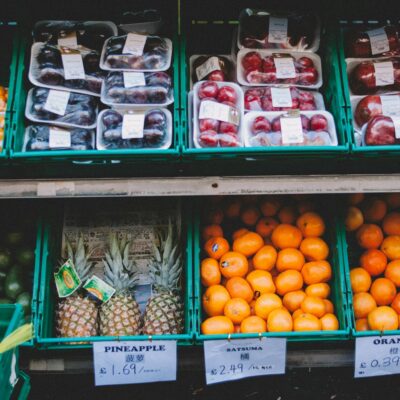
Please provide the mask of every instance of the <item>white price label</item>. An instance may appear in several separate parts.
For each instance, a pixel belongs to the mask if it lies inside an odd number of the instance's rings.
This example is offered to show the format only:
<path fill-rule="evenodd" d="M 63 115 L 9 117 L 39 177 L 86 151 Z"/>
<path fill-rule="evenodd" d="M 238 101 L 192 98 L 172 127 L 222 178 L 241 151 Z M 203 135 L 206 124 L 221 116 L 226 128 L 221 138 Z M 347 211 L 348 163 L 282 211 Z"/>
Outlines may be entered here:
<path fill-rule="evenodd" d="M 162 341 L 129 341 L 121 342 L 117 341 L 97 342 L 93 342 L 93 351 L 95 382 L 95 386 L 144 383 L 166 381 L 175 381 L 177 369 L 177 348 L 176 341 L 168 340 Z"/>
<path fill-rule="evenodd" d="M 123 72 L 124 87 L 127 88 L 133 87 L 144 86 L 146 85 L 145 78 L 145 76 L 143 72 Z"/>
<path fill-rule="evenodd" d="M 282 143 L 285 144 L 300 144 L 304 142 L 304 136 L 302 126 L 301 117 L 283 117 L 279 119 L 281 123 Z"/>
<path fill-rule="evenodd" d="M 122 129 L 122 139 L 138 139 L 143 138 L 144 133 L 144 129 L 145 113 L 136 113 L 132 114 L 126 114 L 123 116 Z"/>
<path fill-rule="evenodd" d="M 212 101 L 206 100 L 201 102 L 200 106 L 199 115 L 199 119 L 206 119 L 208 118 L 230 123 L 237 125 L 239 125 L 240 121 L 240 117 L 239 113 L 237 109 L 229 106 L 229 105 L 222 104 Z"/>
<path fill-rule="evenodd" d="M 395 135 L 396 139 L 400 139 L 400 117 L 398 116 L 391 116 L 391 118 L 393 122 L 395 129 Z"/>
<path fill-rule="evenodd" d="M 291 57 L 276 57 L 274 58 L 274 62 L 276 69 L 276 77 L 279 79 L 295 78 L 296 76 L 296 72 L 293 60 Z"/>
<path fill-rule="evenodd" d="M 61 148 L 70 148 L 71 146 L 71 132 L 67 130 L 58 129 L 50 128 L 49 131 L 49 147 L 54 149 Z"/>
<path fill-rule="evenodd" d="M 292 104 L 292 99 L 291 92 L 289 88 L 276 88 L 272 87 L 271 90 L 272 103 L 273 107 L 292 107 L 293 103 Z"/>
<path fill-rule="evenodd" d="M 64 76 L 66 80 L 79 79 L 85 79 L 85 74 L 83 62 L 81 54 L 70 53 L 72 54 L 62 54 L 62 60 L 64 72 Z"/>
<path fill-rule="evenodd" d="M 218 57 L 210 57 L 209 59 L 202 64 L 196 68 L 196 72 L 197 78 L 198 80 L 202 80 L 204 78 L 212 72 L 217 70 L 221 70 Z"/>
<path fill-rule="evenodd" d="M 388 38 L 384 28 L 383 27 L 375 29 L 366 32 L 370 39 L 371 49 L 372 56 L 373 55 L 384 53 L 389 51 L 390 50 Z"/>
<path fill-rule="evenodd" d="M 286 361 L 286 339 L 274 338 L 254 339 L 241 339 L 228 341 L 224 340 L 212 340 L 204 342 L 204 351 L 206 375 L 206 380 L 207 384 L 236 380 L 254 376 L 285 374 Z"/>
<path fill-rule="evenodd" d="M 124 55 L 125 54 L 131 54 L 140 56 L 143 55 L 143 52 L 147 37 L 146 35 L 142 35 L 133 33 L 129 33 L 128 32 L 123 50 Z"/>
<path fill-rule="evenodd" d="M 385 96 L 380 96 L 381 103 L 382 107 L 382 114 L 388 116 L 396 115 L 400 115 L 400 95 L 387 95 Z"/>
<path fill-rule="evenodd" d="M 288 23 L 288 19 L 286 18 L 282 18 L 270 16 L 269 19 L 269 33 L 268 42 L 271 43 L 286 43 L 287 41 Z"/>
<path fill-rule="evenodd" d="M 376 86 L 385 86 L 394 84 L 394 69 L 393 64 L 390 60 L 386 62 L 378 62 L 374 63 L 375 74 Z"/>
<path fill-rule="evenodd" d="M 62 46 L 72 48 L 76 48 L 78 47 L 77 36 L 75 31 L 73 32 L 64 33 L 60 34 L 60 35 L 58 39 L 58 46 Z"/>
<path fill-rule="evenodd" d="M 374 376 L 397 374 L 400 374 L 400 336 L 396 336 L 376 336 L 356 338 L 355 359 L 355 370 L 354 374 L 355 378 L 369 377 Z"/>
<path fill-rule="evenodd" d="M 64 117 L 70 96 L 70 92 L 54 90 L 49 90 L 49 91 L 44 107 L 45 110 Z"/>

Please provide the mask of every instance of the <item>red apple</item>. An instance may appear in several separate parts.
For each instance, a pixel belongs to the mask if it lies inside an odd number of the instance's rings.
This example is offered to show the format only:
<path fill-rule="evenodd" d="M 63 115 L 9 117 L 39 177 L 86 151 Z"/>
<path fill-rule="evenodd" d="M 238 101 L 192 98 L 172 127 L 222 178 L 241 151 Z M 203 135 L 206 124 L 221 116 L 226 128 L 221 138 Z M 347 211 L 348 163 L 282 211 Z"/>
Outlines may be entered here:
<path fill-rule="evenodd" d="M 397 143 L 398 141 L 395 136 L 395 127 L 391 118 L 384 116 L 376 116 L 369 121 L 367 126 L 364 140 L 365 140 L 366 145 L 391 145 Z"/>
<path fill-rule="evenodd" d="M 262 64 L 262 59 L 258 52 L 253 51 L 248 53 L 243 57 L 242 61 L 242 65 L 243 67 L 246 71 L 250 69 L 260 69 Z"/>
<path fill-rule="evenodd" d="M 222 86 L 219 90 L 217 96 L 217 100 L 222 103 L 223 102 L 230 102 L 234 104 L 238 103 L 237 102 L 237 95 L 235 89 L 229 86 Z"/>
<path fill-rule="evenodd" d="M 223 71 L 221 70 L 214 70 L 216 71 L 212 71 L 208 76 L 207 79 L 211 81 L 226 81 L 226 77 Z"/>
<path fill-rule="evenodd" d="M 281 130 L 281 124 L 280 117 L 276 117 L 272 122 L 271 124 L 272 128 L 272 131 L 275 132 L 280 132 Z"/>
<path fill-rule="evenodd" d="M 305 85 L 313 85 L 317 82 L 318 78 L 318 74 L 317 70 L 313 67 L 307 67 L 302 70 L 302 71 L 299 78 L 299 83 Z"/>
<path fill-rule="evenodd" d="M 366 123 L 372 118 L 378 115 L 382 115 L 382 105 L 380 96 L 374 95 L 369 95 L 361 99 L 357 105 L 354 114 L 355 120 L 357 124 L 361 127 Z"/>
<path fill-rule="evenodd" d="M 201 84 L 198 90 L 198 96 L 200 99 L 211 98 L 216 98 L 218 93 L 218 87 L 216 83 L 212 81 L 206 81 Z"/>
<path fill-rule="evenodd" d="M 244 99 L 245 105 L 245 109 L 248 110 L 254 111 L 258 111 L 262 110 L 261 103 L 261 97 L 257 95 L 249 94 L 248 91 L 245 95 Z"/>
<path fill-rule="evenodd" d="M 328 122 L 325 116 L 324 116 L 320 114 L 316 114 L 311 117 L 310 123 L 310 127 L 311 131 L 316 131 L 314 132 L 323 131 L 328 131 Z"/>
<path fill-rule="evenodd" d="M 204 132 L 210 130 L 217 132 L 219 131 L 219 125 L 220 125 L 219 121 L 214 119 L 208 118 L 204 119 L 199 119 L 199 128 L 200 132 Z"/>
<path fill-rule="evenodd" d="M 314 64 L 311 58 L 307 57 L 302 57 L 296 61 L 302 68 L 305 68 L 314 67 Z"/>
<path fill-rule="evenodd" d="M 310 130 L 310 119 L 304 115 L 302 113 L 300 116 L 303 130 L 308 131 Z"/>
<path fill-rule="evenodd" d="M 277 82 L 276 69 L 275 67 L 267 67 L 269 68 L 265 68 L 262 75 L 262 79 L 264 83 L 273 83 Z"/>
<path fill-rule="evenodd" d="M 315 104 L 306 102 L 301 102 L 299 108 L 302 111 L 311 111 L 316 110 L 316 108 Z"/>
<path fill-rule="evenodd" d="M 376 85 L 375 70 L 373 63 L 369 61 L 365 61 L 367 62 L 362 62 L 355 67 L 351 74 L 350 81 L 353 91 L 357 94 L 363 94 L 367 93 L 372 90 L 376 89 Z"/>
<path fill-rule="evenodd" d="M 231 123 L 225 122 L 221 122 L 219 128 L 219 133 L 224 134 L 236 135 L 238 132 L 238 127 L 235 125 Z"/>
<path fill-rule="evenodd" d="M 268 97 L 263 97 L 262 100 L 261 105 L 262 103 L 262 110 L 267 111 L 279 111 L 279 109 L 273 107 L 272 100 L 272 98 Z"/>
<path fill-rule="evenodd" d="M 265 71 L 265 69 L 275 67 L 274 58 L 272 56 L 268 56 L 264 58 L 262 65 L 263 70 Z"/>
<path fill-rule="evenodd" d="M 220 135 L 219 136 L 219 143 L 221 147 L 240 147 L 240 143 L 237 137 L 232 136 L 227 134 L 222 134 Z"/>
<path fill-rule="evenodd" d="M 262 132 L 271 132 L 271 124 L 267 118 L 263 116 L 259 116 L 254 119 L 251 129 L 252 133 L 255 134 Z"/>

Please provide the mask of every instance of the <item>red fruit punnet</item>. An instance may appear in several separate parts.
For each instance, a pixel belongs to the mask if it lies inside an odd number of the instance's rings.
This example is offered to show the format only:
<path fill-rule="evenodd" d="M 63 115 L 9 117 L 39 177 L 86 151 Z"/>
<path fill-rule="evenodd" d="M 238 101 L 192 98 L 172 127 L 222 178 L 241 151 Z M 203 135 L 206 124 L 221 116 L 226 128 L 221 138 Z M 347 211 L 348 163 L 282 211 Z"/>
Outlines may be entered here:
<path fill-rule="evenodd" d="M 236 135 L 238 132 L 238 127 L 235 125 L 231 123 L 225 122 L 221 122 L 219 127 L 219 131 L 218 132 L 223 134 Z"/>
<path fill-rule="evenodd" d="M 216 98 L 218 93 L 218 87 L 216 83 L 212 81 L 206 81 L 201 84 L 198 90 L 198 96 L 200 99 L 211 98 Z"/>
<path fill-rule="evenodd" d="M 199 139 L 199 141 L 202 147 L 217 147 L 218 145 L 218 136 L 217 132 L 210 130 L 204 132 L 200 134 Z"/>
<path fill-rule="evenodd" d="M 229 86 L 224 86 L 219 89 L 217 96 L 217 100 L 222 103 L 223 102 L 229 102 L 235 104 L 237 103 L 237 95 L 235 89 Z"/>
<path fill-rule="evenodd" d="M 217 120 L 209 118 L 205 118 L 207 119 L 199 119 L 199 128 L 200 132 L 203 132 L 211 130 L 212 131 L 218 132 L 219 130 L 219 128 L 220 122 Z"/>
<path fill-rule="evenodd" d="M 310 127 L 311 131 L 319 132 L 320 131 L 324 131 L 328 132 L 328 122 L 325 116 L 324 116 L 320 114 L 316 114 L 311 117 L 310 123 Z"/>
<path fill-rule="evenodd" d="M 260 69 L 262 64 L 262 60 L 260 55 L 256 52 L 255 51 L 247 53 L 243 58 L 242 61 L 242 65 L 243 67 L 246 71 L 250 69 Z"/>
<path fill-rule="evenodd" d="M 262 110 L 261 103 L 261 98 L 260 96 L 247 93 L 246 94 L 244 98 L 245 106 L 245 110 L 258 111 Z"/>
<path fill-rule="evenodd" d="M 271 125 L 273 133 L 274 132 L 280 132 L 281 130 L 281 122 L 280 117 L 276 117 L 272 122 Z"/>
<path fill-rule="evenodd" d="M 252 130 L 252 133 L 255 134 L 262 132 L 267 132 L 265 133 L 271 132 L 271 124 L 267 118 L 262 116 L 259 116 L 254 119 L 251 130 Z"/>
<path fill-rule="evenodd" d="M 301 67 L 305 68 L 310 67 L 314 67 L 314 64 L 311 58 L 307 57 L 301 57 L 301 58 L 297 60 L 297 62 Z"/>
<path fill-rule="evenodd" d="M 219 70 L 214 70 L 216 71 L 212 71 L 208 76 L 207 79 L 211 81 L 225 81 L 227 80 L 225 75 L 223 71 Z"/>

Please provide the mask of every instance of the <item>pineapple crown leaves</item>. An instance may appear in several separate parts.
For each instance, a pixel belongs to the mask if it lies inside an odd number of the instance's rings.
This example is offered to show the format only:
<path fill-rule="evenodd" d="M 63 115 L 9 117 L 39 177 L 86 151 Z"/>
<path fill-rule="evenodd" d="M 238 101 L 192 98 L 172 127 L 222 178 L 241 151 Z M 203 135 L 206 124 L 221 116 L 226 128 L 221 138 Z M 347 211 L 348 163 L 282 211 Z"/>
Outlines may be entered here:
<path fill-rule="evenodd" d="M 173 289 L 177 287 L 183 266 L 183 260 L 179 238 L 179 233 L 173 226 L 170 219 L 169 221 L 168 228 L 159 229 L 156 233 L 158 239 L 159 245 L 153 244 L 153 250 L 154 254 L 152 262 L 150 266 L 150 276 L 155 284 L 160 287 L 167 289 Z"/>
<path fill-rule="evenodd" d="M 120 240 L 118 240 L 116 232 L 110 235 L 108 250 L 105 253 L 105 259 L 103 259 L 104 269 L 104 275 L 105 281 L 115 289 L 117 293 L 119 293 L 127 291 L 135 286 L 138 280 L 137 275 L 138 271 L 135 263 L 129 259 L 129 251 L 131 242 L 125 237 Z"/>

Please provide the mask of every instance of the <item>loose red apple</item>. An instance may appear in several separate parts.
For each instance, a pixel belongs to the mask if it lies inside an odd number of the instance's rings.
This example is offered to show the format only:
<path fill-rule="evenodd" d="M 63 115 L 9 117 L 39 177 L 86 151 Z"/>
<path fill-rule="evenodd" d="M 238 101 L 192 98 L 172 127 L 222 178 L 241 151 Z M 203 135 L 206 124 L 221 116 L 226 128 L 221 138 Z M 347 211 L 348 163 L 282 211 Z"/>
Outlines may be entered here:
<path fill-rule="evenodd" d="M 267 118 L 263 116 L 259 116 L 254 119 L 251 129 L 252 133 L 255 134 L 262 132 L 271 132 L 271 124 Z"/>
<path fill-rule="evenodd" d="M 201 84 L 198 90 L 198 96 L 200 99 L 211 98 L 216 98 L 218 93 L 218 86 L 215 82 L 211 81 L 206 81 Z"/>
<path fill-rule="evenodd" d="M 316 114 L 311 117 L 310 123 L 310 127 L 311 131 L 319 132 L 320 131 L 328 131 L 328 122 L 325 116 L 324 116 L 320 114 Z"/>
<path fill-rule="evenodd" d="M 204 119 L 199 119 L 199 128 L 200 132 L 204 132 L 210 130 L 217 132 L 219 131 L 219 125 L 220 125 L 219 121 L 214 119 L 208 118 Z"/>
<path fill-rule="evenodd" d="M 368 123 L 365 134 L 365 138 L 364 138 L 366 145 L 390 145 L 400 142 L 395 136 L 395 127 L 393 121 L 390 117 L 384 116 L 376 116 L 371 119 Z"/>
<path fill-rule="evenodd" d="M 242 64 L 243 68 L 247 71 L 249 69 L 260 69 L 262 64 L 262 59 L 258 52 L 253 51 L 248 53 L 244 56 L 242 60 Z"/>
<path fill-rule="evenodd" d="M 222 103 L 223 102 L 229 102 L 235 104 L 237 103 L 237 95 L 235 89 L 229 86 L 222 86 L 219 90 L 217 96 L 217 100 Z"/>
<path fill-rule="evenodd" d="M 372 118 L 378 115 L 382 115 L 382 105 L 380 96 L 374 95 L 366 96 L 360 100 L 356 107 L 354 115 L 356 123 L 361 127 L 366 123 Z"/>

